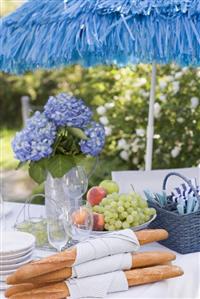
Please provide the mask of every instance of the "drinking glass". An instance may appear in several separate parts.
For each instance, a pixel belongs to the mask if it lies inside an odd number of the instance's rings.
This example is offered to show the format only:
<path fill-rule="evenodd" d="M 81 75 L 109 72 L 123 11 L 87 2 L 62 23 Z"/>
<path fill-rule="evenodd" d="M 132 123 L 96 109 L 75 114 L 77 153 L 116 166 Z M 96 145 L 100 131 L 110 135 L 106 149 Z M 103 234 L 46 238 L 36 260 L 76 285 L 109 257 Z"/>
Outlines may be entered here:
<path fill-rule="evenodd" d="M 63 183 L 63 187 L 65 191 L 65 192 L 69 198 L 70 202 L 70 207 L 78 207 L 81 205 L 82 197 L 85 193 L 87 191 L 88 185 L 88 178 L 86 172 L 83 167 L 79 166 L 75 166 L 77 167 L 74 167 L 65 175 Z"/>
<path fill-rule="evenodd" d="M 69 214 L 71 225 L 71 229 L 72 241 L 75 243 L 83 241 L 89 238 L 93 227 L 93 215 L 91 206 L 88 203 L 87 205 L 83 205 L 78 207 L 79 208 L 75 207 L 70 209 Z"/>
<path fill-rule="evenodd" d="M 71 224 L 68 217 L 68 212 L 65 206 L 60 203 L 61 202 L 58 203 L 54 200 L 52 198 L 47 200 L 48 204 L 46 206 L 47 226 L 48 240 L 50 244 L 51 245 L 58 251 L 62 251 L 62 250 L 71 239 Z"/>

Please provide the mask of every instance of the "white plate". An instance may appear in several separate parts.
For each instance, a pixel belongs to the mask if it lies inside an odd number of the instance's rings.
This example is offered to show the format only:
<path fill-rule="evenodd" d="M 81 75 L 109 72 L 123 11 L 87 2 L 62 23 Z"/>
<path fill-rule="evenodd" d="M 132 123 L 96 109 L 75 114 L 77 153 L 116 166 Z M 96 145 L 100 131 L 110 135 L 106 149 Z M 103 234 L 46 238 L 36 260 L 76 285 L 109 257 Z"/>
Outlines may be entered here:
<path fill-rule="evenodd" d="M 8 275 L 3 276 L 5 275 L 0 275 L 0 283 L 5 282 L 6 282 L 6 280 L 8 276 Z M 0 298 L 1 298 L 1 297 L 0 296 Z"/>
<path fill-rule="evenodd" d="M 12 258 L 5 258 L 5 257 L 2 259 L 0 259 L 0 268 L 3 265 L 11 265 L 20 263 L 30 258 L 33 254 L 33 250 L 30 251 L 26 254 L 22 256 L 14 258 L 10 259 Z"/>
<path fill-rule="evenodd" d="M 1 281 L 0 282 L 0 291 L 5 291 L 9 286 L 5 283 Z M 0 298 L 1 298 L 1 297 L 0 296 Z"/>
<path fill-rule="evenodd" d="M 35 242 L 35 237 L 31 234 L 23 232 L 13 231 L 4 231 L 1 236 L 1 239 L 2 241 L 0 245 L 0 255 L 2 260 L 2 256 L 10 256 L 10 255 L 22 252 L 27 251 L 32 247 L 34 246 Z"/>
<path fill-rule="evenodd" d="M 14 270 L 2 271 L 0 271 L 0 277 L 3 276 L 8 276 L 16 271 L 16 269 L 12 269 Z"/>
<path fill-rule="evenodd" d="M 150 223 L 154 220 L 155 220 L 155 219 L 157 215 L 155 215 L 157 214 L 153 215 L 151 219 L 148 221 L 138 226 L 133 227 L 129 228 L 134 231 L 142 230 L 143 229 L 147 228 Z M 111 231 L 92 231 L 90 236 L 98 236 L 103 235 L 109 233 L 111 233 Z"/>
<path fill-rule="evenodd" d="M 13 207 L 9 206 L 8 206 L 4 204 L 3 210 L 1 206 L 0 211 L 0 218 L 4 216 L 5 217 L 9 214 L 10 214 L 13 209 Z"/>
<path fill-rule="evenodd" d="M 0 255 L 0 264 L 3 261 L 8 261 L 13 262 L 11 261 L 18 258 L 22 258 L 31 253 L 32 253 L 35 248 L 35 246 L 33 246 L 23 251 L 16 253 L 14 253 L 6 255 L 1 255 L 1 252 Z"/>
<path fill-rule="evenodd" d="M 29 257 L 28 259 L 20 263 L 16 263 L 12 265 L 0 265 L 0 275 L 4 275 L 4 272 L 6 272 L 11 270 L 15 270 L 24 265 L 32 261 L 33 260 L 32 257 Z"/>

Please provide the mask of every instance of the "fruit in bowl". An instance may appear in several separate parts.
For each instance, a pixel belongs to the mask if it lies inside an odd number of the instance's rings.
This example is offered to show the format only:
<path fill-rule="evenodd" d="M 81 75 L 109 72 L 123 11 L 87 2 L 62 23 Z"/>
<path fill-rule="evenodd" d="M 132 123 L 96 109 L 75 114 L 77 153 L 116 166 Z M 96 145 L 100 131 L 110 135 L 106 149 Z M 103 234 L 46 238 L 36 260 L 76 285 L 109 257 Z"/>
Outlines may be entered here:
<path fill-rule="evenodd" d="M 107 194 L 105 189 L 103 187 L 99 186 L 94 186 L 96 187 L 92 187 L 87 193 L 87 200 L 90 204 L 92 206 L 97 205 L 101 202 L 103 198 L 105 198 Z"/>
<path fill-rule="evenodd" d="M 119 187 L 117 183 L 111 180 L 105 180 L 101 182 L 99 186 L 103 187 L 106 191 L 107 194 L 118 193 L 119 191 Z"/>
<path fill-rule="evenodd" d="M 82 208 L 84 209 L 78 210 L 73 212 L 72 217 L 72 223 L 76 226 L 80 228 L 82 228 L 83 225 L 88 222 L 89 218 L 89 216 L 86 209 Z M 96 231 L 103 231 L 105 223 L 104 222 L 104 218 L 103 214 L 101 214 L 93 212 L 92 214 L 93 220 L 93 230 Z"/>
<path fill-rule="evenodd" d="M 94 211 L 93 216 L 93 230 L 96 231 L 103 231 L 105 227 L 104 216 L 103 214 L 95 213 Z"/>
<path fill-rule="evenodd" d="M 125 229 L 138 226 L 150 220 L 152 216 L 156 214 L 156 210 L 152 208 L 149 208 L 147 202 L 138 194 L 134 192 L 129 194 L 118 194 L 119 189 L 118 185 L 114 182 L 106 180 L 99 185 L 106 190 L 106 195 L 100 200 L 94 201 L 95 196 L 95 191 L 97 187 L 93 187 L 94 192 L 94 193 L 90 193 L 90 189 L 87 194 L 94 196 L 94 198 L 89 198 L 89 202 L 92 203 L 92 208 L 94 215 L 94 221 L 93 230 L 103 230 L 112 231 L 116 230 Z M 117 191 L 111 193 L 113 190 Z M 98 202 L 97 205 L 93 203 Z"/>

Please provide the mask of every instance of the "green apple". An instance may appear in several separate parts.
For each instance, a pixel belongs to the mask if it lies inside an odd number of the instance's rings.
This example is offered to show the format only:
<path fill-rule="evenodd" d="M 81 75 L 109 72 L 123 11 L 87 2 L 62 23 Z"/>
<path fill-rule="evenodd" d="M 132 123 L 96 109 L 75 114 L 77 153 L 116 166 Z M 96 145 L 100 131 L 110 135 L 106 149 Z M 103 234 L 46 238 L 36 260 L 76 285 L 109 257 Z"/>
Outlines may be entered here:
<path fill-rule="evenodd" d="M 107 194 L 118 193 L 119 191 L 119 187 L 117 183 L 111 180 L 105 180 L 103 181 L 98 185 L 104 188 L 106 190 Z"/>

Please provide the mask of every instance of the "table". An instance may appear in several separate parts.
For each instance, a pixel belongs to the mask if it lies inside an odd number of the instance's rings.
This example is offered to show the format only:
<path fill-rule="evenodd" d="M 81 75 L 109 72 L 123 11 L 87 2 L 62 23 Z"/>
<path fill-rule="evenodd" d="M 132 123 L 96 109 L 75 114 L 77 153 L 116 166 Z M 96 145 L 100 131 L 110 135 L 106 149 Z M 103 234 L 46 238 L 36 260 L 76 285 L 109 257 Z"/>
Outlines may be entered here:
<path fill-rule="evenodd" d="M 108 295 L 106 298 L 111 298 L 113 299 L 118 298 L 145 299 L 156 298 L 163 299 L 182 298 L 195 299 L 200 298 L 200 253 L 196 253 L 183 255 L 176 253 L 178 259 L 173 263 L 181 266 L 184 271 L 184 276 L 163 281 L 151 284 L 140 286 L 130 288 L 127 292 L 122 292 Z M 12 229 L 15 222 L 17 216 L 23 205 L 18 203 L 7 203 L 5 204 L 13 210 L 10 213 L 6 218 L 5 225 L 8 230 Z M 167 248 L 157 243 L 152 243 L 148 245 L 142 246 L 141 251 L 167 250 Z M 31 205 L 30 210 L 32 215 L 37 217 L 44 214 L 44 207 L 39 205 Z M 4 294 L 0 293 L 0 298 L 4 299 L 3 295 Z"/>

